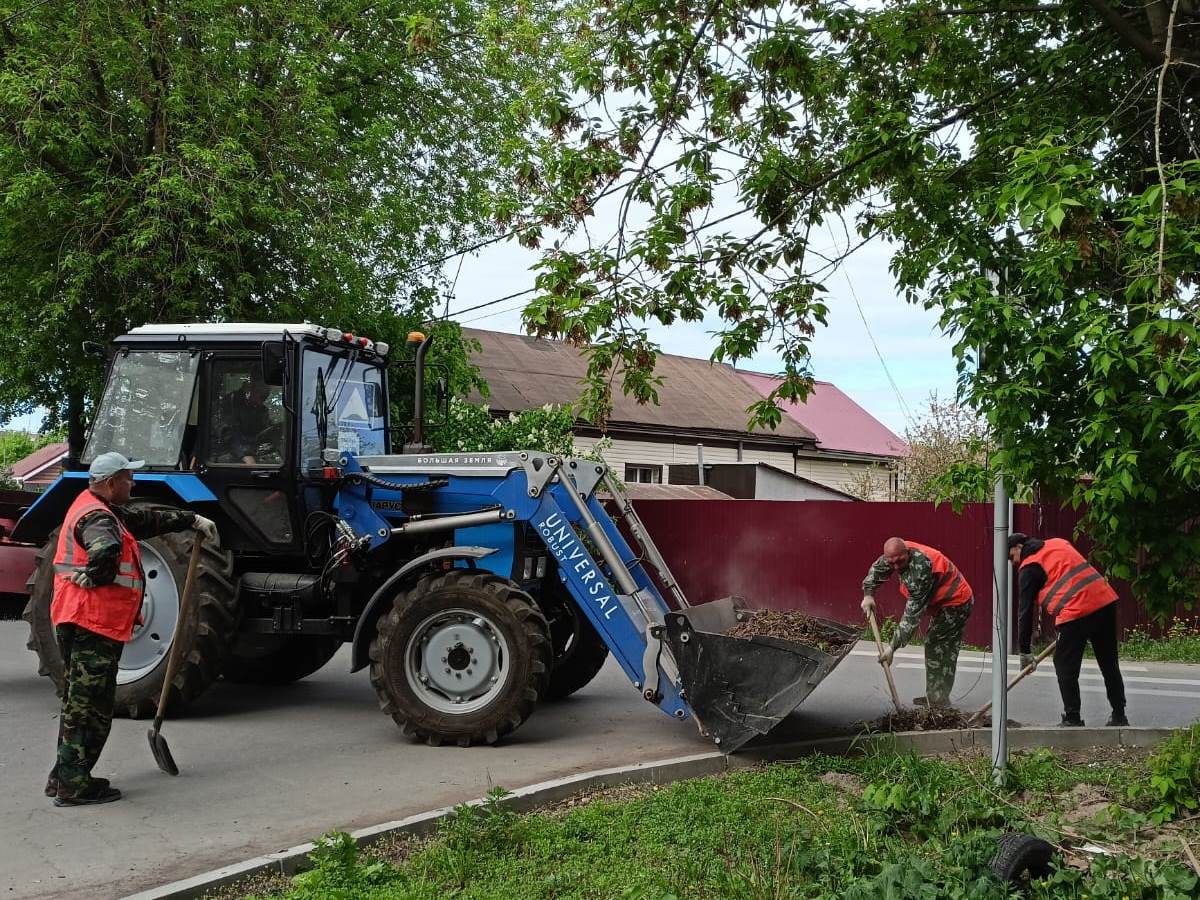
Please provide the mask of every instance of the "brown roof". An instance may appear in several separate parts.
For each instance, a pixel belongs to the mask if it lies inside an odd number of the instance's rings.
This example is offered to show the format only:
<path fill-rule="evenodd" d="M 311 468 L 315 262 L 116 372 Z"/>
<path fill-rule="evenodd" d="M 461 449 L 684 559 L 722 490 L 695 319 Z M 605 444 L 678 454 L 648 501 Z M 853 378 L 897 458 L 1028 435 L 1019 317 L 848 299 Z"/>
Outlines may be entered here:
<path fill-rule="evenodd" d="M 37 450 L 13 464 L 11 471 L 13 478 L 23 478 L 57 461 L 67 454 L 68 446 L 66 442 L 49 444 Z"/>
<path fill-rule="evenodd" d="M 639 404 L 633 397 L 623 394 L 618 380 L 613 389 L 613 411 L 607 424 L 611 428 L 631 427 L 638 430 L 665 433 L 705 434 L 720 433 L 733 438 L 749 436 L 786 443 L 811 444 L 817 439 L 813 432 L 785 415 L 777 430 L 748 432 L 749 407 L 762 398 L 732 367 L 699 359 L 659 353 L 654 373 L 664 379 L 658 388 L 659 404 Z M 478 366 L 491 391 L 487 403 L 496 411 L 518 411 L 550 404 L 574 403 L 581 397 L 587 362 L 580 351 L 570 345 L 517 335 L 463 327 L 463 336 L 480 341 L 483 351 L 472 355 L 472 362 Z"/>

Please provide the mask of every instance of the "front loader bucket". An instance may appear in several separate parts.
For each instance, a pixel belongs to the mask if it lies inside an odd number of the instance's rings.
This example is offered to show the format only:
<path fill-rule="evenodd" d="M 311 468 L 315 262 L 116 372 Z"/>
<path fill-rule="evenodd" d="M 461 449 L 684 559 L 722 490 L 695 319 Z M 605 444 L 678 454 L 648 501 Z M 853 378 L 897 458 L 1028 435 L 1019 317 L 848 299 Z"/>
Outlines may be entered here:
<path fill-rule="evenodd" d="M 814 689 L 852 649 L 861 629 L 824 619 L 811 619 L 823 638 L 836 648 L 831 654 L 815 646 L 768 636 L 730 637 L 725 634 L 754 611 L 739 598 L 728 598 L 666 614 L 664 637 L 677 663 L 686 701 L 690 705 L 702 733 L 713 740 L 726 753 L 733 752 L 753 738 L 769 731 L 801 704 Z"/>

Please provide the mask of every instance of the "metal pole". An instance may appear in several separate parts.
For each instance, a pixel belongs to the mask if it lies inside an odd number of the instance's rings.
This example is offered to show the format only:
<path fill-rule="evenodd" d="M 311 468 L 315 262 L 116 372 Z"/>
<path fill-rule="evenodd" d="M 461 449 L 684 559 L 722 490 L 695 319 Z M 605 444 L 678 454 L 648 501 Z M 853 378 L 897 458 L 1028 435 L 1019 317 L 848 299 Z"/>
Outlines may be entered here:
<path fill-rule="evenodd" d="M 1010 567 L 1007 548 L 1010 519 L 1010 501 L 1003 473 L 997 470 L 994 488 L 993 565 L 992 717 L 991 742 L 993 780 L 999 785 L 1005 783 L 1008 753 L 1007 736 L 1008 683 L 1007 670 L 1009 651 L 1009 585 Z M 1006 292 L 1006 269 L 986 273 L 993 286 L 994 295 L 999 296 Z M 979 363 L 982 368 L 984 362 L 981 350 Z"/>
<path fill-rule="evenodd" d="M 993 777 L 998 785 L 1004 784 L 1007 761 L 1007 664 L 1009 652 L 1009 567 L 1007 544 L 1009 529 L 1009 500 L 1003 474 L 998 472 L 995 483 L 994 498 L 993 567 L 994 571 L 993 598 L 993 639 L 992 648 L 993 664 L 991 745 Z"/>
<path fill-rule="evenodd" d="M 705 477 L 703 455 L 703 444 L 698 442 L 697 446 L 698 485 L 705 486 Z"/>

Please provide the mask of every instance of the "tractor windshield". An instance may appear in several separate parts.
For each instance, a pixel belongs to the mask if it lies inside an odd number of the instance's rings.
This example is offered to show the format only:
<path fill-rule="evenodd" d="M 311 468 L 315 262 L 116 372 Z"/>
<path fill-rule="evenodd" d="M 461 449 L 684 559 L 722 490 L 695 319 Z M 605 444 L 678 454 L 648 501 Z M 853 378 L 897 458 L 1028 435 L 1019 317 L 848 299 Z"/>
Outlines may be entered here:
<path fill-rule="evenodd" d="M 194 393 L 200 355 L 185 351 L 139 351 L 119 354 L 114 361 L 83 457 L 85 463 L 104 452 L 117 451 L 132 459 L 144 459 L 149 466 L 176 468 L 180 462 L 182 444 Z"/>
<path fill-rule="evenodd" d="M 302 458 L 306 469 L 319 464 L 321 449 L 348 450 L 359 456 L 386 453 L 387 422 L 381 368 L 376 364 L 359 361 L 352 352 L 334 353 L 306 349 L 302 372 L 303 399 Z"/>

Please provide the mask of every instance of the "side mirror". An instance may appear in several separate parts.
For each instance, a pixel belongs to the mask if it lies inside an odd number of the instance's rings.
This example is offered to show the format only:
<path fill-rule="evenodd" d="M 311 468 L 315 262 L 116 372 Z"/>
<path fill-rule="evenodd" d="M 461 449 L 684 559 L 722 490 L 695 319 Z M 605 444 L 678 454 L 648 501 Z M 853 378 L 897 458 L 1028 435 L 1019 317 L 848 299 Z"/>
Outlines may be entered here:
<path fill-rule="evenodd" d="M 436 382 L 435 391 L 436 405 L 439 415 L 440 420 L 444 422 L 448 419 L 449 412 L 450 392 L 447 377 L 439 377 Z"/>
<path fill-rule="evenodd" d="M 285 381 L 286 351 L 283 342 L 264 342 L 261 351 L 261 361 L 264 383 L 269 385 L 283 386 Z"/>
<path fill-rule="evenodd" d="M 107 355 L 104 346 L 94 341 L 84 340 L 81 346 L 85 356 L 97 358 L 103 361 L 107 361 Z"/>

